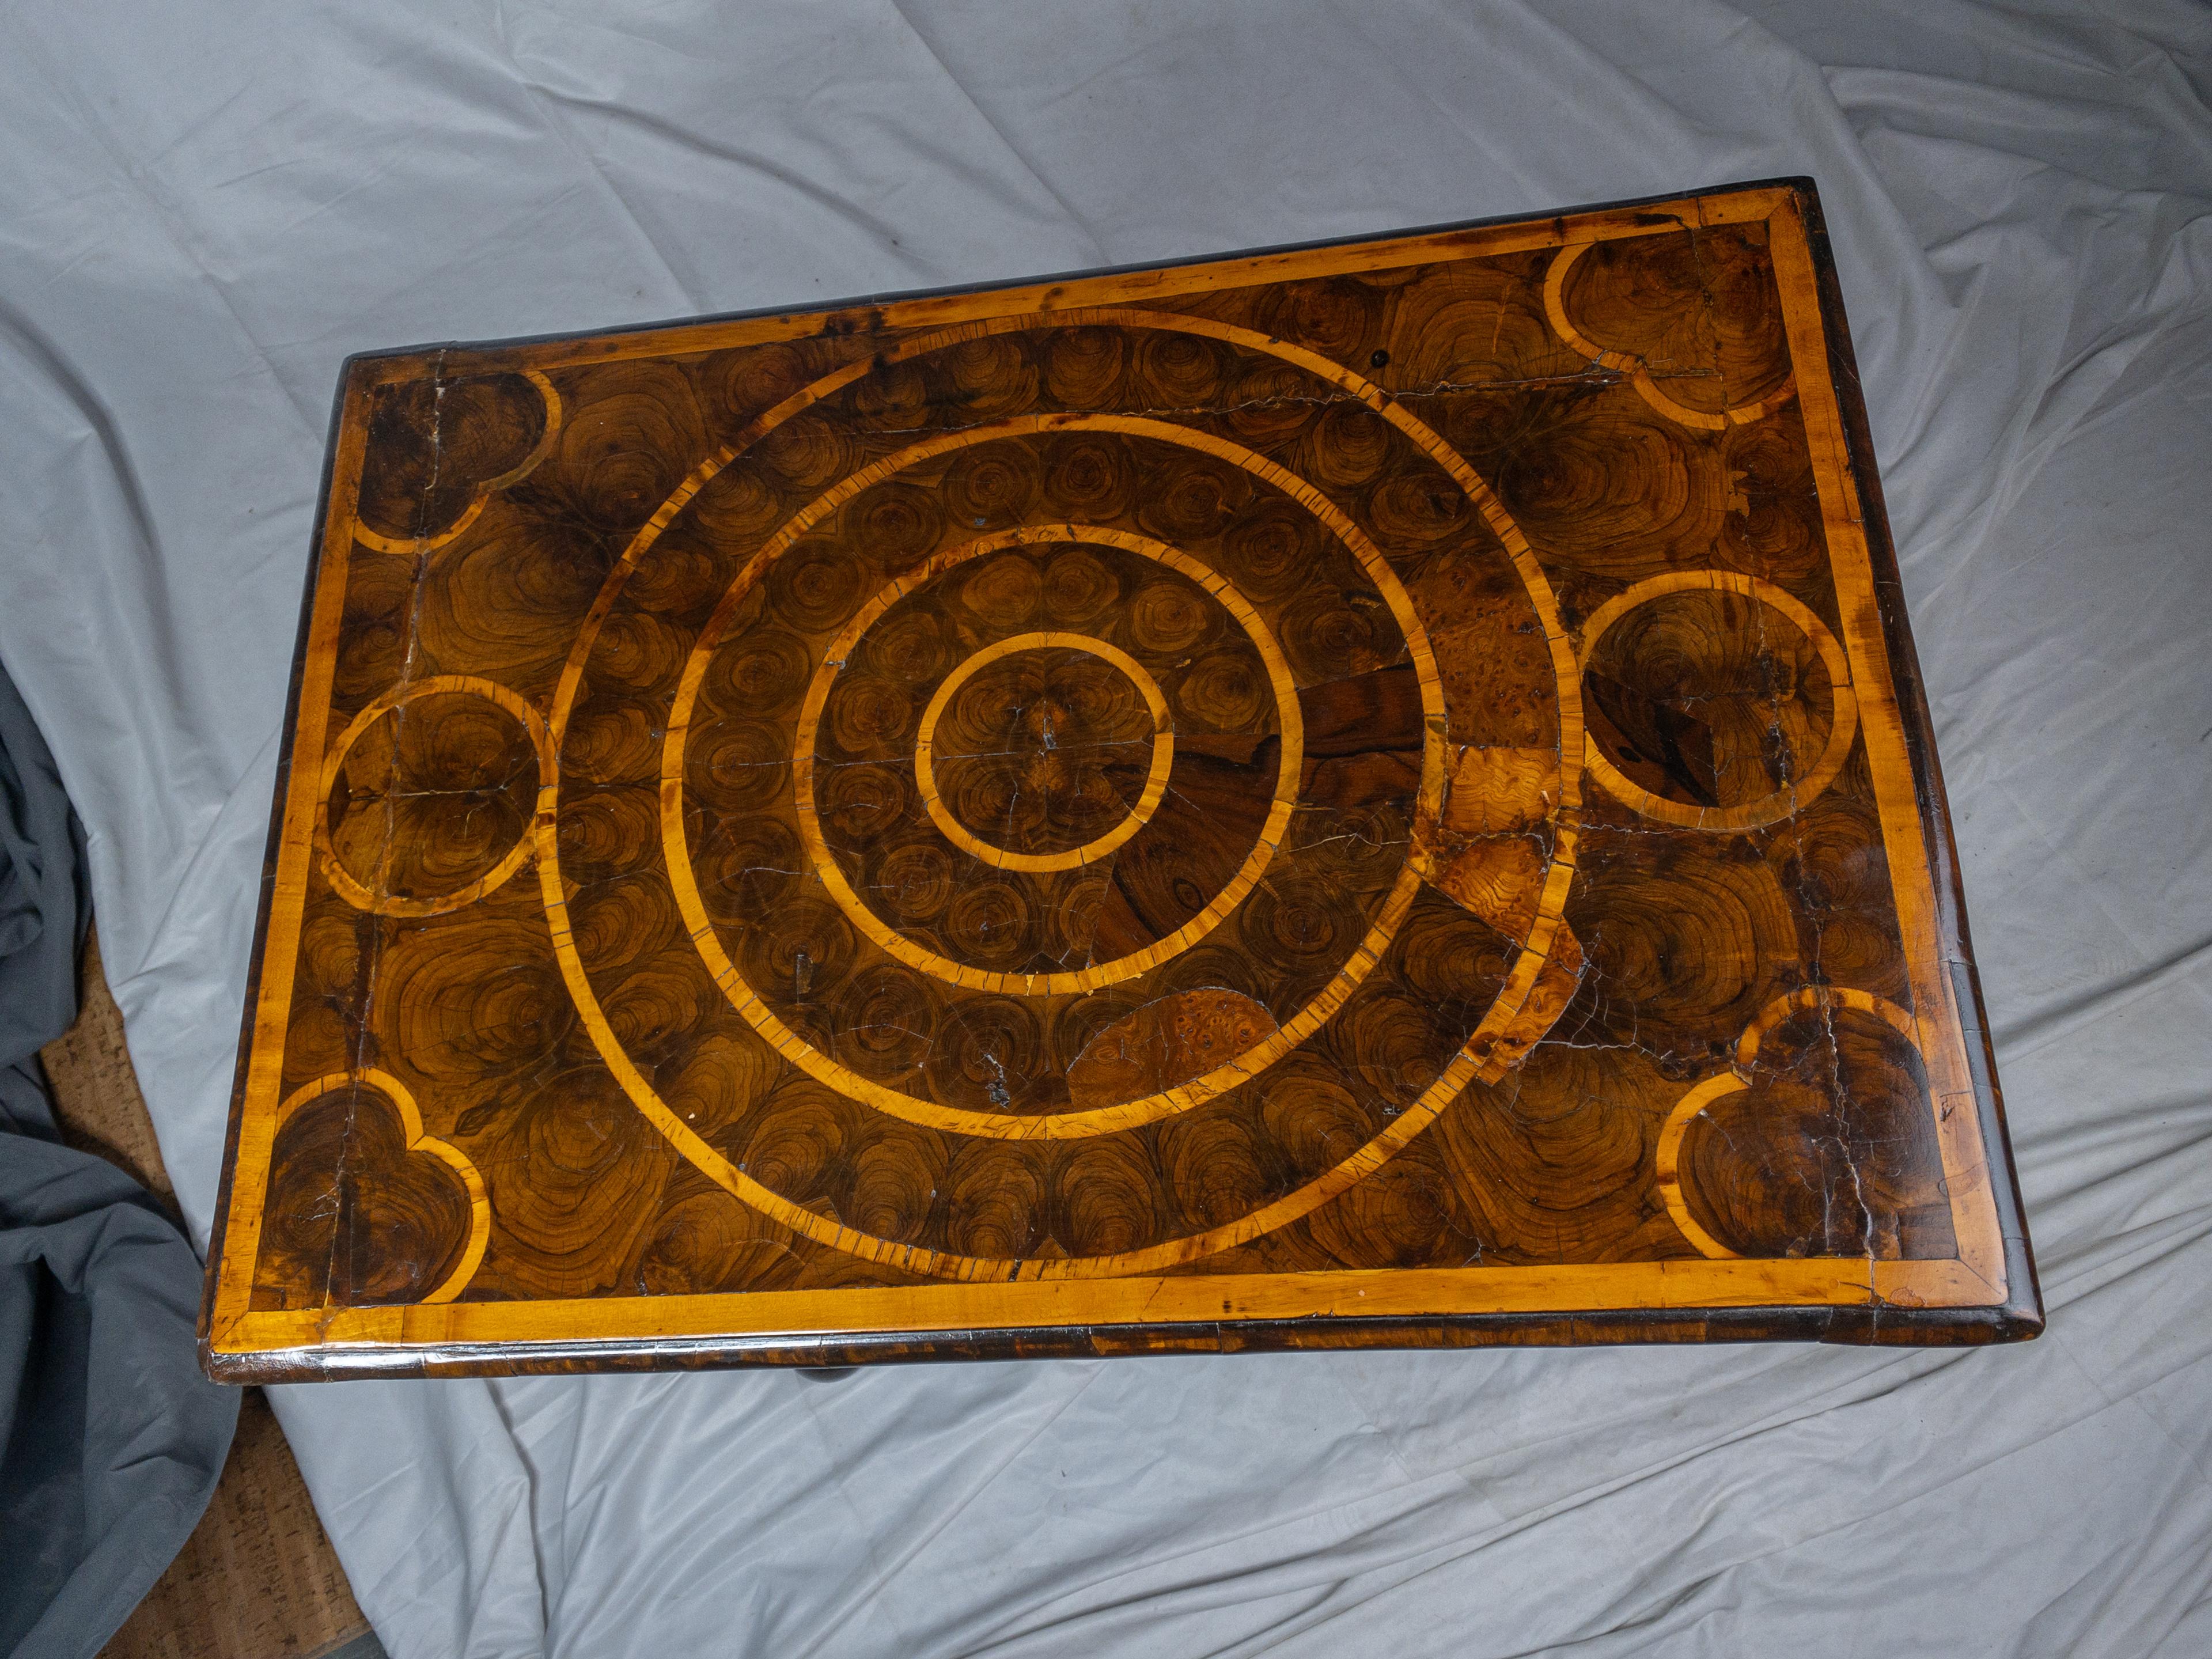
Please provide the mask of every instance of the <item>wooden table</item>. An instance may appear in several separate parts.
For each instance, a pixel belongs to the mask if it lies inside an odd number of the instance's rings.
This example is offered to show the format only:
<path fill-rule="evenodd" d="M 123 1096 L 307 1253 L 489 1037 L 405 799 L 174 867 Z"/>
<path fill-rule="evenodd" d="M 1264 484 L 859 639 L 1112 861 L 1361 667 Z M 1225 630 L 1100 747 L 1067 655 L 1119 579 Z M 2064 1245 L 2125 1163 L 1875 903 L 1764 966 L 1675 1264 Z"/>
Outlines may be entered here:
<path fill-rule="evenodd" d="M 343 374 L 280 781 L 204 1331 L 209 1369 L 228 1379 L 1307 1346 L 1792 1337 L 1928 1344 L 2032 1336 L 2042 1322 L 1970 956 L 1941 786 L 1836 286 L 1811 184 L 1792 180 L 1570 214 L 1177 265 L 576 337 L 363 356 Z"/>

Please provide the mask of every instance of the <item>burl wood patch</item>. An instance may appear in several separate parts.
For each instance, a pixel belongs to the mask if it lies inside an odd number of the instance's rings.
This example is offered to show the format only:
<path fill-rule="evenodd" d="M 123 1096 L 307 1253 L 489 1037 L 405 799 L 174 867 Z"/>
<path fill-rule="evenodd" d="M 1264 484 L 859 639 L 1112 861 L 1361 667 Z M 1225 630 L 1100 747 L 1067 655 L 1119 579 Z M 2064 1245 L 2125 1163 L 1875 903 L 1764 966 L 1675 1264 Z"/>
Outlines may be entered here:
<path fill-rule="evenodd" d="M 2030 1335 L 2041 1322 L 1965 942 L 1942 794 L 1811 186 L 1790 182 L 1572 215 L 1046 283 L 577 338 L 358 357 L 345 372 L 281 784 L 205 1328 L 210 1367 L 227 1377 L 1261 1346 L 1788 1336 L 1924 1343 Z"/>

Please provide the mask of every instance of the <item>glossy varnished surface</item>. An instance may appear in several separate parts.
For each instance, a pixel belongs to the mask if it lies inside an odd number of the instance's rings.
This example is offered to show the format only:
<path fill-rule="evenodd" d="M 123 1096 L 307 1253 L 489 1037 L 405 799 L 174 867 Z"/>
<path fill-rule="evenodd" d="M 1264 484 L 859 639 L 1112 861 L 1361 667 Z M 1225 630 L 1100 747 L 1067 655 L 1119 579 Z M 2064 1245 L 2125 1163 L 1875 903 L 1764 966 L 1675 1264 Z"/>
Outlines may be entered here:
<path fill-rule="evenodd" d="M 234 1376 L 1261 1346 L 1798 1335 L 1924 1342 L 2030 1334 L 2040 1322 L 1964 939 L 1939 790 L 1810 190 L 1784 185 L 1386 241 L 640 333 L 357 359 L 343 387 L 272 854 L 208 1322 L 210 1364 Z"/>

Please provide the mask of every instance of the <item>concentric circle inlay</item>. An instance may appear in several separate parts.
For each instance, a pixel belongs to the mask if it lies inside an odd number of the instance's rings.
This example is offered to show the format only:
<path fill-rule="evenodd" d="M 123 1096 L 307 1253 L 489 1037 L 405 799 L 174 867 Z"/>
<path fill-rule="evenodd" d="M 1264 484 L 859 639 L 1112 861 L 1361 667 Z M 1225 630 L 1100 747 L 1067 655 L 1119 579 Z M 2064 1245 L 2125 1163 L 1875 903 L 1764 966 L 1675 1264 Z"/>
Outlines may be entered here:
<path fill-rule="evenodd" d="M 709 534 L 777 477 L 819 480 L 813 499 L 769 525 L 691 640 L 662 729 L 659 794 L 665 873 L 688 942 L 735 1013 L 810 1085 L 945 1141 L 945 1182 L 982 1146 L 1096 1147 L 1076 1164 L 1046 1164 L 1037 1199 L 1050 1248 L 1007 1255 L 969 1223 L 969 1250 L 871 1233 L 784 1196 L 782 1162 L 732 1158 L 691 1128 L 623 1047 L 574 948 L 560 953 L 586 1026 L 626 1093 L 692 1163 L 766 1216 L 842 1252 L 928 1275 L 1050 1277 L 1149 1272 L 1231 1249 L 1305 1215 L 1394 1158 L 1474 1077 L 1510 1063 L 1532 1038 L 1571 869 L 1546 857 L 1528 868 L 1521 940 L 1493 957 L 1452 939 L 1484 924 L 1431 888 L 1453 761 L 1443 676 L 1395 553 L 1347 502 L 1343 480 L 1395 445 L 1474 504 L 1495 566 L 1549 662 L 1545 719 L 1579 736 L 1573 658 L 1541 573 L 1486 487 L 1433 432 L 1356 375 L 1301 347 L 1200 318 L 1101 311 L 990 322 L 915 340 L 789 397 L 672 495 L 617 564 L 563 676 L 550 724 L 565 733 L 602 629 L 669 528 L 694 520 Z M 1412 1045 L 1375 1083 L 1396 1100 L 1347 1142 L 1294 1139 L 1188 1220 L 1111 1218 L 1130 1137 L 1187 1118 L 1200 1136 L 1295 1133 L 1261 1126 L 1307 1091 L 1345 1022 L 1362 1042 Z M 884 441 L 816 420 L 895 393 L 904 363 L 933 374 L 1026 326 L 1048 383 L 1064 362 L 1092 372 L 1077 331 L 1110 331 L 1160 387 L 1145 415 L 1022 408 Z M 1307 477 L 1277 440 L 1166 407 L 1251 358 L 1310 377 L 1341 451 Z M 1103 725 L 1087 766 L 1061 766 L 1043 740 L 1082 702 Z M 1576 794 L 1565 774 L 1545 844 L 1565 850 Z M 540 835 L 549 907 L 560 920 L 558 847 Z M 781 690 L 799 652 L 812 662 L 793 704 Z M 1407 973 L 1435 989 L 1409 1002 Z"/>

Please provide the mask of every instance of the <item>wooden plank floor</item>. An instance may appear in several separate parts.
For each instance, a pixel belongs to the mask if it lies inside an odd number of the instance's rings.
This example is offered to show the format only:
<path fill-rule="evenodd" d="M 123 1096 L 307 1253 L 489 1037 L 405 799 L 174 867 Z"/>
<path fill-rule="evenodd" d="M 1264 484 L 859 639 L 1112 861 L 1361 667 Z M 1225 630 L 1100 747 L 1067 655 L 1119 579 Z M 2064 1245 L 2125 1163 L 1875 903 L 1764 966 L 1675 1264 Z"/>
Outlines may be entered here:
<path fill-rule="evenodd" d="M 379 1652 L 328 1539 L 319 1524 L 286 1440 L 261 1389 L 245 1389 L 237 1432 L 220 1483 L 205 1515 L 176 1559 L 103 1652 L 105 1659 L 295 1659 Z M 102 974 L 95 938 L 85 954 L 82 1012 L 70 1031 L 42 1051 L 64 1136 L 71 1144 L 106 1157 L 173 1205 L 173 1194 L 125 1044 L 123 1021 Z"/>

